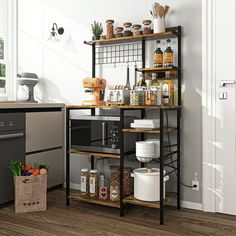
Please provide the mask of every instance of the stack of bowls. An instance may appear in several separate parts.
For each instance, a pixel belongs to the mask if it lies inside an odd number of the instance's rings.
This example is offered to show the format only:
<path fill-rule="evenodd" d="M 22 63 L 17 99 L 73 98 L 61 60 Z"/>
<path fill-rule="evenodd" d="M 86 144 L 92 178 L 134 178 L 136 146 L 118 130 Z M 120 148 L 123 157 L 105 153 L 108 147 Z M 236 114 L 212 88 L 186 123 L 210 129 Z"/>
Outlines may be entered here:
<path fill-rule="evenodd" d="M 154 142 L 144 141 L 139 141 L 137 142 L 136 143 L 136 155 L 137 159 L 141 162 L 150 162 L 154 157 L 155 159 L 155 146 Z"/>

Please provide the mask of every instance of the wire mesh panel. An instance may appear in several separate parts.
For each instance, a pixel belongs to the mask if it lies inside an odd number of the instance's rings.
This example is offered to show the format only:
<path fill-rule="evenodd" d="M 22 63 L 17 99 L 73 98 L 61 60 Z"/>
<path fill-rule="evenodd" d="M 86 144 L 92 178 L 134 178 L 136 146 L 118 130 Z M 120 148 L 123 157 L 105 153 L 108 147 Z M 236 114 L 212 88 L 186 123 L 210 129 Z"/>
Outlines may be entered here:
<path fill-rule="evenodd" d="M 138 62 L 142 61 L 142 43 L 138 42 L 134 42 L 136 43 L 119 44 L 107 45 L 97 45 L 96 48 L 96 65 L 107 64 L 127 63 L 134 62 Z"/>

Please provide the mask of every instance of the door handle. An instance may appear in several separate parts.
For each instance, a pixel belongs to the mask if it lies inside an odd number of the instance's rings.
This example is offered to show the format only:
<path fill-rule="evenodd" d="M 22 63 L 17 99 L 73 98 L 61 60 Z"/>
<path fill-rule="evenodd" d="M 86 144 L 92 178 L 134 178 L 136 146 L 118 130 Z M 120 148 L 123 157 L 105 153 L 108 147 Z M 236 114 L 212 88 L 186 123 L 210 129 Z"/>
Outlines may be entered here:
<path fill-rule="evenodd" d="M 220 83 L 220 87 L 224 87 L 228 84 L 236 84 L 236 80 L 221 80 Z"/>
<path fill-rule="evenodd" d="M 10 139 L 19 138 L 24 136 L 24 133 L 22 132 L 20 133 L 10 134 L 6 134 L 0 135 L 0 140 Z"/>
<path fill-rule="evenodd" d="M 102 122 L 102 145 L 105 146 L 106 144 L 106 122 Z"/>

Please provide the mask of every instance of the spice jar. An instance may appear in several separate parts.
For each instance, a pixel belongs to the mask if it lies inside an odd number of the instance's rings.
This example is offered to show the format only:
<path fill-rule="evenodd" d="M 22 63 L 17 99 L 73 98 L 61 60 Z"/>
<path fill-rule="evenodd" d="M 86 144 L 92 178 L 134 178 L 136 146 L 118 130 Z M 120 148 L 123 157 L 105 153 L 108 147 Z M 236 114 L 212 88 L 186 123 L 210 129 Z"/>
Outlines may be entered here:
<path fill-rule="evenodd" d="M 126 196 L 131 194 L 132 192 L 132 177 L 131 179 L 132 168 L 130 167 L 124 167 L 123 181 L 124 185 L 123 190 L 123 194 Z M 119 184 L 120 182 L 120 167 L 118 166 L 110 166 L 110 180 L 111 186 L 117 183 Z"/>
<path fill-rule="evenodd" d="M 133 26 L 134 32 L 133 30 L 133 35 L 138 36 L 136 35 L 141 35 L 142 33 L 141 29 L 141 25 L 137 24 L 134 24 Z"/>
<path fill-rule="evenodd" d="M 151 26 L 152 21 L 150 20 L 144 20 L 143 23 L 144 27 L 143 25 L 143 34 L 151 34 L 152 33 Z"/>
<path fill-rule="evenodd" d="M 116 27 L 115 29 L 116 33 L 115 36 L 116 38 L 123 37 L 123 27 Z"/>
<path fill-rule="evenodd" d="M 119 183 L 117 182 L 113 182 L 113 184 L 111 184 L 110 189 L 110 201 L 116 202 L 120 200 L 120 194 Z"/>
<path fill-rule="evenodd" d="M 87 168 L 83 168 L 82 170 L 81 168 L 81 194 L 84 195 L 84 196 L 89 194 L 89 175 L 88 170 Z"/>
<path fill-rule="evenodd" d="M 123 23 L 124 29 L 125 27 L 124 32 L 124 37 L 133 36 L 132 29 L 131 30 L 132 23 L 128 22 L 124 22 L 126 23 Z"/>
<path fill-rule="evenodd" d="M 93 198 L 97 198 L 98 196 L 98 173 L 97 173 L 98 171 L 94 169 L 90 170 L 89 184 L 90 186 L 90 197 Z"/>
<path fill-rule="evenodd" d="M 114 20 L 108 19 L 110 20 L 106 20 L 106 31 L 107 31 L 106 35 L 106 39 L 112 39 L 114 36 L 114 28 L 113 23 L 114 25 Z"/>
<path fill-rule="evenodd" d="M 138 105 L 142 106 L 145 105 L 145 97 L 146 87 L 142 86 L 141 87 L 137 87 L 136 90 L 138 94 L 139 100 Z"/>
<path fill-rule="evenodd" d="M 109 198 L 109 191 L 106 179 L 105 180 L 105 176 L 104 174 L 100 174 L 99 177 L 99 199 L 104 200 L 108 200 Z"/>

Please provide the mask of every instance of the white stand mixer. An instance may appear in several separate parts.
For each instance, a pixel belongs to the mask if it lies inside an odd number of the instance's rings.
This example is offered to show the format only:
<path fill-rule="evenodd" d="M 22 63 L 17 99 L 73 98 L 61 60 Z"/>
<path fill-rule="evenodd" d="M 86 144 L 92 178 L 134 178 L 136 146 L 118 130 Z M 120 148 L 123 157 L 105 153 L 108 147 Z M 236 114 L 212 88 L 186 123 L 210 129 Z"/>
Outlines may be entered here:
<path fill-rule="evenodd" d="M 38 77 L 36 74 L 32 73 L 24 73 L 26 72 L 18 74 L 17 75 L 17 81 L 18 85 L 22 86 L 22 89 L 18 89 L 17 96 L 17 100 L 23 102 L 33 103 L 37 103 L 34 98 L 34 87 L 38 82 Z M 25 87 L 26 85 L 26 89 L 24 89 Z M 27 93 L 29 94 L 24 94 Z"/>

